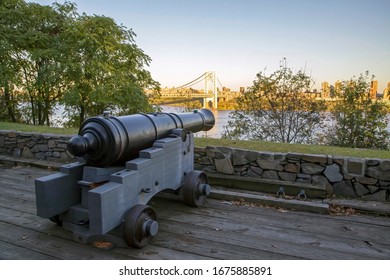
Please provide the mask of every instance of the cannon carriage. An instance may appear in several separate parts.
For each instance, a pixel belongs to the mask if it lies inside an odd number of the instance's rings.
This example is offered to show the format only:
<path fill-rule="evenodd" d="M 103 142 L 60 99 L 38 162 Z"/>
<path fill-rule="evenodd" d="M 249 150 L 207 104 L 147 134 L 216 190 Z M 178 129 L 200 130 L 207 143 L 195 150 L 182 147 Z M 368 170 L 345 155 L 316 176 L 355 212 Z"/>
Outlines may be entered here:
<path fill-rule="evenodd" d="M 195 207 L 201 206 L 210 192 L 206 173 L 194 170 L 194 132 L 207 131 L 213 127 L 215 120 L 212 112 L 206 109 L 188 113 L 179 114 L 167 113 L 142 114 L 114 117 L 106 113 L 86 120 L 80 128 L 78 135 L 71 138 L 68 144 L 68 151 L 80 159 L 79 161 L 61 166 L 60 171 L 54 174 L 36 179 L 35 183 L 37 212 L 38 216 L 50 219 L 73 233 L 74 238 L 80 242 L 87 243 L 99 240 L 116 240 L 110 232 L 121 230 L 124 238 L 128 246 L 139 248 L 146 246 L 158 232 L 157 216 L 153 208 L 147 204 L 159 192 L 170 190 L 180 196 L 186 204 Z"/>

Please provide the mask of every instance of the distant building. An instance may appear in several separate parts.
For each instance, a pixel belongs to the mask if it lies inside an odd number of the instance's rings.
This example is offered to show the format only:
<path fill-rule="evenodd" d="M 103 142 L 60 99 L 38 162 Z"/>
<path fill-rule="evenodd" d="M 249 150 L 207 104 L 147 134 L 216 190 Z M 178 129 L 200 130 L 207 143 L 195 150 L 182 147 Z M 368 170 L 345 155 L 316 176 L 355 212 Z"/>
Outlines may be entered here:
<path fill-rule="evenodd" d="M 340 93 L 342 84 L 340 81 L 336 81 L 335 83 L 334 90 L 336 93 Z"/>
<path fill-rule="evenodd" d="M 370 99 L 375 99 L 377 98 L 378 86 L 378 82 L 377 80 L 373 80 L 372 82 L 371 80 L 370 95 Z"/>
<path fill-rule="evenodd" d="M 322 82 L 321 85 L 321 96 L 323 99 L 327 99 L 330 98 L 330 90 L 329 83 L 327 82 Z"/>
<path fill-rule="evenodd" d="M 390 100 L 390 82 L 388 82 L 387 86 L 388 87 L 384 89 L 383 94 L 383 99 L 386 100 Z"/>

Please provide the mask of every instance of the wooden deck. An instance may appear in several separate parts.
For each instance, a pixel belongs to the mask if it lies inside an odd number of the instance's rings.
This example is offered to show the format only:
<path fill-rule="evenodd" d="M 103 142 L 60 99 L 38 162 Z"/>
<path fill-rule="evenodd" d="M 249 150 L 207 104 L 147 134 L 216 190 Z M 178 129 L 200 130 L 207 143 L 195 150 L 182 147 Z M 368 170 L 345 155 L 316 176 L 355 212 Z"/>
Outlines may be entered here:
<path fill-rule="evenodd" d="M 201 208 L 191 208 L 179 202 L 155 197 L 151 203 L 156 210 L 160 228 L 158 234 L 151 244 L 142 250 L 116 246 L 109 250 L 102 249 L 73 241 L 71 233 L 45 219 L 36 216 L 34 185 L 34 179 L 54 172 L 43 169 L 28 167 L 18 167 L 10 168 L 0 164 L 0 259 L 142 259 L 294 259 L 390 259 L 390 218 L 364 215 L 344 216 L 336 216 L 269 208 L 241 206 L 225 201 L 208 199 L 207 205 Z"/>

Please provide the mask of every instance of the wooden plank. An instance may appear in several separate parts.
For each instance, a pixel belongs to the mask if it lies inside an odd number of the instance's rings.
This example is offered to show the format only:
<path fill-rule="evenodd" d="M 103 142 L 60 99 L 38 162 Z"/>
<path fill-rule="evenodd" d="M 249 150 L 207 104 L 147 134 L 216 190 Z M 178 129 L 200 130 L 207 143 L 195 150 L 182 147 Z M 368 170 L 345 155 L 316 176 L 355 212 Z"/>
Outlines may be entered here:
<path fill-rule="evenodd" d="M 20 226 L 22 231 L 25 228 L 39 232 L 45 235 L 48 240 L 59 238 L 74 242 L 75 246 L 79 246 L 81 249 L 85 247 L 90 248 L 90 246 L 76 242 L 72 239 L 71 233 L 47 220 L 28 213 L 19 212 L 15 210 L 2 208 L 0 212 L 0 221 Z M 203 257 L 192 253 L 193 252 L 182 252 L 167 248 L 156 246 L 152 244 L 140 250 L 132 248 L 116 246 L 110 251 L 99 250 L 109 255 L 112 254 L 121 256 L 114 258 L 145 259 L 208 259 L 207 257 Z M 80 258 L 84 258 L 81 255 Z"/>
<path fill-rule="evenodd" d="M 103 259 L 115 259 L 119 258 L 124 259 L 119 255 L 112 254 L 107 254 L 103 251 L 89 246 L 81 246 L 75 242 L 56 237 L 52 235 L 48 239 L 48 235 L 37 231 L 7 223 L 0 222 L 0 240 L 4 242 L 29 249 L 43 254 L 62 259 L 88 259 L 92 260 Z"/>
<path fill-rule="evenodd" d="M 348 223 L 345 222 L 345 219 L 341 220 L 331 215 L 318 215 L 310 213 L 298 211 L 290 211 L 282 209 L 275 209 L 243 207 L 231 206 L 227 205 L 224 210 L 230 209 L 231 211 L 226 212 L 225 215 L 233 219 L 255 219 L 260 223 L 265 223 L 274 225 L 283 228 L 297 229 L 314 233 L 325 233 L 329 235 L 340 236 L 348 238 L 364 240 L 387 244 L 390 244 L 390 240 L 386 237 L 390 231 L 390 225 L 374 224 L 375 217 L 371 217 L 371 226 L 367 228 L 367 222 L 362 223 L 358 220 L 352 221 L 348 219 Z M 210 205 L 208 207 L 216 209 L 214 215 L 219 215 L 223 214 L 215 201 L 210 201 Z"/>
<path fill-rule="evenodd" d="M 13 184 L 9 184 L 9 183 L 5 185 L 4 184 L 0 187 L 0 191 L 2 196 L 6 196 L 16 198 L 22 199 L 26 201 L 34 202 L 35 204 L 35 192 L 33 192 L 29 190 L 22 190 L 14 187 Z"/>
<path fill-rule="evenodd" d="M 35 202 L 18 198 L 16 197 L 11 197 L 4 195 L 0 195 L 0 209 L 5 208 L 17 210 L 28 213 L 36 214 L 36 207 Z"/>
<path fill-rule="evenodd" d="M 0 242 L 0 259 L 5 260 L 47 260 L 58 259 L 58 258 L 41 253 L 15 245 L 1 241 Z"/>
<path fill-rule="evenodd" d="M 308 246 L 319 251 L 324 248 L 331 251 L 340 252 L 346 251 L 352 255 L 381 259 L 390 257 L 390 245 L 380 244 L 373 242 L 361 240 L 355 240 L 350 238 L 330 236 L 324 233 L 316 233 L 306 232 L 299 229 L 281 229 L 277 226 L 264 223 L 259 223 L 254 220 L 250 223 L 241 219 L 234 220 L 229 218 L 224 219 L 217 217 L 200 215 L 183 213 L 179 214 L 176 210 L 166 209 L 159 216 L 170 221 L 181 222 L 211 228 L 216 228 L 225 232 L 239 232 L 245 230 L 240 236 L 240 238 L 248 238 L 251 236 L 258 236 L 264 238 L 297 244 L 303 247 Z M 352 237 L 355 232 L 351 232 Z"/>
<path fill-rule="evenodd" d="M 365 223 L 355 222 L 346 223 L 345 220 L 341 220 L 329 215 L 319 215 L 303 212 L 290 211 L 255 207 L 238 206 L 226 204 L 212 200 L 208 200 L 208 206 L 196 209 L 187 207 L 180 207 L 180 203 L 171 203 L 167 205 L 170 202 L 156 202 L 156 204 L 161 203 L 160 207 L 191 214 L 200 214 L 206 217 L 210 216 L 217 218 L 230 220 L 234 222 L 244 221 L 250 223 L 256 220 L 256 223 L 268 225 L 288 230 L 290 229 L 315 234 L 326 234 L 330 236 L 340 237 L 379 243 L 390 245 L 390 240 L 387 238 L 390 231 L 390 226 L 372 224 L 369 228 Z"/>
<path fill-rule="evenodd" d="M 235 259 L 241 258 L 244 259 L 306 259 L 358 259 L 362 257 L 346 252 L 340 252 L 324 249 L 320 250 L 315 246 L 319 245 L 314 243 L 310 247 L 292 243 L 277 239 L 271 239 L 266 236 L 253 234 L 245 234 L 248 228 L 242 228 L 233 232 L 217 228 L 213 230 L 204 226 L 195 225 L 188 223 L 174 223 L 170 220 L 161 219 L 160 222 L 160 227 L 171 234 L 181 236 L 186 235 L 191 237 L 193 243 L 201 241 L 207 244 L 219 244 L 220 246 L 216 247 L 215 251 L 220 250 L 217 248 L 228 248 L 232 253 Z M 240 252 L 238 255 L 233 251 Z"/>
<path fill-rule="evenodd" d="M 272 252 L 265 250 L 259 250 L 253 247 L 242 246 L 235 243 L 228 243 L 222 238 L 212 238 L 212 232 L 208 229 L 202 234 L 197 230 L 202 229 L 197 226 L 189 225 L 181 223 L 174 223 L 171 221 L 166 220 L 162 221 L 160 219 L 160 230 L 159 235 L 154 243 L 162 246 L 172 248 L 176 250 L 193 252 L 199 255 L 212 257 L 214 259 L 296 259 L 301 259 L 294 256 Z"/>
<path fill-rule="evenodd" d="M 3 249 L 8 252 L 15 247 L 15 254 L 11 259 L 26 258 L 38 259 L 42 257 L 68 259 L 88 259 L 92 253 L 96 259 L 293 259 L 301 258 L 316 259 L 388 259 L 390 255 L 390 242 L 387 237 L 390 227 L 390 219 L 381 217 L 361 216 L 340 217 L 279 209 L 230 205 L 226 202 L 209 199 L 206 206 L 198 208 L 191 208 L 173 200 L 153 199 L 151 203 L 156 210 L 161 230 L 151 244 L 140 250 L 118 246 L 108 251 L 74 241 L 71 233 L 36 215 L 34 187 L 34 179 L 54 172 L 42 172 L 38 169 L 24 168 L 0 169 L 0 180 L 5 173 L 4 184 L 0 184 L 0 253 Z"/>

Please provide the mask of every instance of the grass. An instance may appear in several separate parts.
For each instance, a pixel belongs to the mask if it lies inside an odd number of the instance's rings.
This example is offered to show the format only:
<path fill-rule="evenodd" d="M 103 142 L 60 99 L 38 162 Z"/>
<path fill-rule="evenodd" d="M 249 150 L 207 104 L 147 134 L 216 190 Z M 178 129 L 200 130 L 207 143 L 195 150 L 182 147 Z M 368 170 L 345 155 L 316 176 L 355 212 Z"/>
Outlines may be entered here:
<path fill-rule="evenodd" d="M 12 130 L 26 132 L 48 133 L 55 134 L 77 134 L 78 130 L 77 128 L 60 128 L 44 126 L 36 126 L 17 123 L 1 122 L 0 123 L 0 130 Z"/>
<path fill-rule="evenodd" d="M 390 159 L 390 151 L 384 150 L 378 150 L 360 149 L 336 147 L 332 146 L 315 145 L 293 144 L 269 142 L 251 141 L 240 141 L 223 139 L 209 138 L 195 138 L 195 145 L 199 147 L 214 146 L 223 146 L 249 150 L 275 152 L 293 152 L 309 154 L 320 154 L 351 157 L 366 158 L 379 158 Z M 49 133 L 58 134 L 75 134 L 79 131 L 77 128 L 58 128 L 43 126 L 36 126 L 14 123 L 0 122 L 0 130 L 13 130 L 27 132 Z"/>
<path fill-rule="evenodd" d="M 252 141 L 246 141 L 242 140 L 238 141 L 233 140 L 209 138 L 195 138 L 195 144 L 197 147 L 216 146 L 223 146 L 251 150 L 260 151 L 283 152 L 292 152 L 308 154 L 319 154 L 339 156 L 365 158 L 375 158 L 390 159 L 390 151 L 386 150 L 378 150 L 362 149 L 338 147 L 333 146 L 315 145 L 294 144 L 270 142 Z"/>

